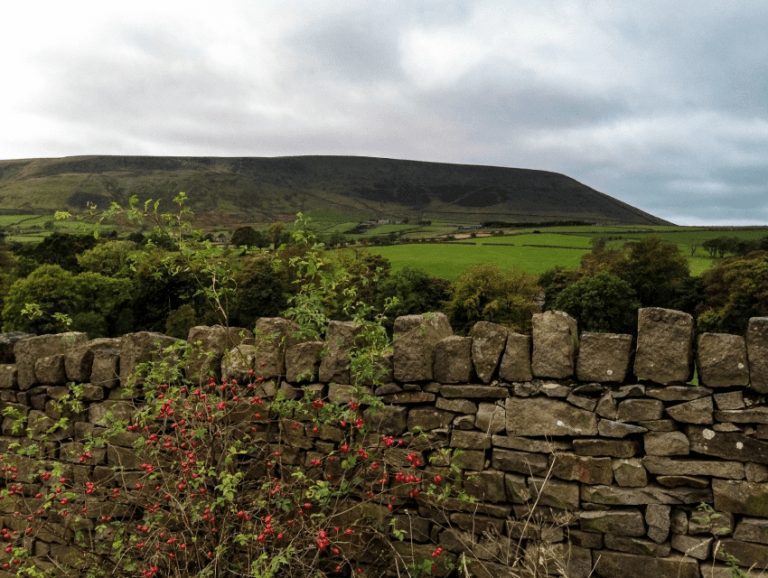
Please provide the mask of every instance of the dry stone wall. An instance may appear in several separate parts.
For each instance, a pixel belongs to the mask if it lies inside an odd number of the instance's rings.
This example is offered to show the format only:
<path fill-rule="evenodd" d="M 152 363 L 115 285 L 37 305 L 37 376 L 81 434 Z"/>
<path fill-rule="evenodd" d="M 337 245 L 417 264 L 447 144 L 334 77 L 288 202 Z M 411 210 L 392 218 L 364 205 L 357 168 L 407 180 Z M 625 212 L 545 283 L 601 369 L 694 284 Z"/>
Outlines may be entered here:
<path fill-rule="evenodd" d="M 474 576 L 516 576 L 515 560 L 524 559 L 543 573 L 607 577 L 728 577 L 734 565 L 755 576 L 768 574 L 768 318 L 752 318 L 745 336 L 706 333 L 695 338 L 693 318 L 681 312 L 649 307 L 638 312 L 638 336 L 578 332 L 576 321 L 560 311 L 534 314 L 532 336 L 521 335 L 493 323 L 479 322 L 466 337 L 454 335 L 443 313 L 403 316 L 394 323 L 394 354 L 387 360 L 390 381 L 374 390 L 386 407 L 372 418 L 381 433 L 396 435 L 419 428 L 435 445 L 462 450 L 456 460 L 463 473 L 463 490 L 476 500 L 472 503 L 455 501 L 439 512 L 417 498 L 408 506 L 410 537 L 427 556 L 439 544 L 452 556 L 467 553 L 467 571 Z M 84 466 L 71 458 L 86 432 L 133 410 L 123 387 L 137 364 L 157 356 L 157 345 L 175 342 L 170 337 L 142 331 L 116 339 L 89 340 L 81 333 L 38 336 L 0 335 L 0 403 L 28 415 L 33 439 L 57 418 L 51 404 L 72 383 L 81 383 L 86 409 L 77 421 L 44 442 L 46 457 L 61 461 L 70 470 L 103 468 L 117 463 L 131 468 L 131 445 L 110 447 Z M 332 322 L 325 341 L 295 342 L 293 323 L 282 319 L 260 319 L 254 333 L 217 327 L 194 327 L 189 336 L 194 349 L 186 370 L 189 379 L 199 379 L 213 372 L 236 378 L 256 373 L 274 381 L 275 388 L 300 396 L 306 388 L 331 400 L 344 400 L 350 393 L 349 355 L 358 329 L 349 322 Z M 65 544 L 51 536 L 32 547 L 40 557 L 65 556 Z M 20 440 L 7 416 L 2 423 L 1 451 Z M 0 500 L 2 527 L 17 527 L 11 501 Z M 318 450 L 309 439 L 297 441 L 296 464 Z M 26 478 L 27 493 L 34 492 L 34 481 Z M 695 369 L 700 385 L 688 384 Z M 438 473 L 445 464 L 433 463 L 429 468 Z M 12 483 L 6 471 L 4 485 Z"/>

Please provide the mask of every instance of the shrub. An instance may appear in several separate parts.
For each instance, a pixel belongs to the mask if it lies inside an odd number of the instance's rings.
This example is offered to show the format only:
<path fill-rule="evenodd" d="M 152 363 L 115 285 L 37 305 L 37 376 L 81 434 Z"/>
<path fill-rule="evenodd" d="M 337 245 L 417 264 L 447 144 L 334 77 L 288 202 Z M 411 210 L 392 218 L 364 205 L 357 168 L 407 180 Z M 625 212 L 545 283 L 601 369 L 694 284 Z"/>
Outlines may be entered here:
<path fill-rule="evenodd" d="M 578 320 L 580 328 L 588 331 L 611 332 L 633 332 L 636 321 L 636 310 L 639 305 L 634 290 L 627 282 L 610 273 L 602 272 L 595 275 L 583 277 L 561 291 L 554 302 L 553 307 L 567 312 Z"/>

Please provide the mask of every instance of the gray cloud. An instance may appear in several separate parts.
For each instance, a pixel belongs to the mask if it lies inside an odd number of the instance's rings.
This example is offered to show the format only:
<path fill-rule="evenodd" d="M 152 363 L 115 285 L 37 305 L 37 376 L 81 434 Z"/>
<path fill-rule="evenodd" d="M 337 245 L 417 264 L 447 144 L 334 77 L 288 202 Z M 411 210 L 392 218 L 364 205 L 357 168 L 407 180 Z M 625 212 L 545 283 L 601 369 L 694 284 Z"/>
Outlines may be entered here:
<path fill-rule="evenodd" d="M 253 2 L 231 0 L 215 11 L 203 3 L 137 1 L 131 11 L 74 0 L 41 16 L 28 6 L 0 24 L 0 47 L 16 89 L 0 94 L 0 158 L 102 153 L 232 155 L 348 154 L 537 168 L 566 173 L 593 187 L 666 218 L 687 223 L 768 223 L 768 35 L 768 4 L 758 0 L 727 3 L 704 0 L 627 2 L 552 0 L 490 0 L 411 3 Z"/>

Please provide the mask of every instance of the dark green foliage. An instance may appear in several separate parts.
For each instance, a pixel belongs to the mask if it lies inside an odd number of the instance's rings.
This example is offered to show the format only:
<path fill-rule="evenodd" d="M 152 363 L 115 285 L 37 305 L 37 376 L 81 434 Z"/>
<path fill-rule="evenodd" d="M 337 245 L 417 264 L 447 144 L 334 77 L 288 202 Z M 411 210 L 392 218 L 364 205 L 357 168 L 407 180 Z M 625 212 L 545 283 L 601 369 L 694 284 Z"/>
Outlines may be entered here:
<path fill-rule="evenodd" d="M 20 245 L 16 251 L 20 256 L 28 258 L 38 264 L 54 264 L 71 271 L 80 271 L 77 259 L 78 254 L 95 246 L 97 242 L 93 235 L 75 235 L 64 233 L 54 232 L 39 243 L 32 245 Z"/>
<path fill-rule="evenodd" d="M 534 277 L 517 270 L 503 271 L 493 265 L 481 264 L 469 269 L 454 281 L 454 291 L 447 307 L 447 312 L 454 327 L 467 332 L 476 321 L 485 320 L 505 324 L 519 330 L 527 329 L 530 325 L 531 315 L 536 309 L 536 300 L 540 290 Z"/>
<path fill-rule="evenodd" d="M 434 277 L 423 271 L 407 267 L 382 279 L 376 288 L 375 308 L 381 312 L 387 299 L 396 299 L 397 303 L 391 310 L 390 317 L 402 315 L 421 313 L 429 311 L 443 310 L 445 303 L 451 298 L 451 285 L 449 281 L 440 278 Z"/>
<path fill-rule="evenodd" d="M 544 309 L 547 310 L 553 309 L 556 301 L 561 292 L 566 288 L 581 278 L 583 274 L 581 271 L 569 270 L 562 267 L 555 267 L 540 275 L 538 283 L 544 292 Z"/>
<path fill-rule="evenodd" d="M 723 331 L 737 333 L 743 333 L 750 317 L 768 315 L 768 252 L 757 252 L 744 257 L 726 259 L 711 270 L 704 274 L 703 279 L 705 298 L 705 304 L 699 318 L 700 329 L 704 331 Z"/>
<path fill-rule="evenodd" d="M 608 272 L 600 272 L 594 275 L 586 276 L 571 284 L 560 292 L 553 304 L 554 309 L 566 311 L 578 320 L 580 328 L 587 331 L 606 332 L 634 332 L 636 318 L 636 310 L 639 304 L 634 291 L 627 282 Z"/>
<path fill-rule="evenodd" d="M 235 246 L 246 246 L 262 248 L 268 246 L 270 242 L 269 237 L 260 231 L 255 230 L 253 227 L 245 226 L 235 230 L 231 236 L 230 243 Z"/>
<path fill-rule="evenodd" d="M 229 314 L 231 324 L 235 326 L 251 327 L 258 317 L 269 317 L 278 315 L 281 311 L 287 307 L 287 294 L 290 288 L 288 278 L 285 270 L 278 267 L 276 263 L 267 255 L 245 256 L 235 273 L 236 290 Z"/>

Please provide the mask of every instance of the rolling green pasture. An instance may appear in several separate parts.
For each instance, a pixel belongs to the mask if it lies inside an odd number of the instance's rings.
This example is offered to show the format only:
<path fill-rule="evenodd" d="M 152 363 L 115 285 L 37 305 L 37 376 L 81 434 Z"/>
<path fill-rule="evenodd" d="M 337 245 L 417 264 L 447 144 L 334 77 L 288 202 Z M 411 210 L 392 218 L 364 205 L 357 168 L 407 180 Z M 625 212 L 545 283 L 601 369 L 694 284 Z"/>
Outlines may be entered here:
<path fill-rule="evenodd" d="M 396 270 L 406 267 L 420 268 L 436 276 L 453 279 L 468 267 L 480 263 L 491 263 L 503 268 L 515 267 L 536 275 L 554 267 L 577 268 L 583 255 L 590 251 L 593 239 L 599 237 L 610 237 L 609 245 L 618 248 L 629 242 L 638 240 L 648 236 L 655 236 L 676 244 L 688 260 L 692 274 L 699 275 L 714 265 L 716 260 L 709 257 L 702 243 L 708 239 L 724 236 L 730 236 L 745 239 L 759 239 L 768 235 L 768 228 L 723 229 L 665 226 L 636 228 L 620 227 L 543 227 L 536 233 L 531 229 L 523 229 L 500 236 L 471 238 L 443 243 L 425 243 L 372 247 L 370 251 L 388 257 Z"/>

